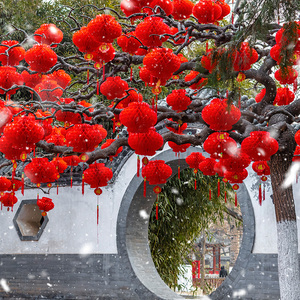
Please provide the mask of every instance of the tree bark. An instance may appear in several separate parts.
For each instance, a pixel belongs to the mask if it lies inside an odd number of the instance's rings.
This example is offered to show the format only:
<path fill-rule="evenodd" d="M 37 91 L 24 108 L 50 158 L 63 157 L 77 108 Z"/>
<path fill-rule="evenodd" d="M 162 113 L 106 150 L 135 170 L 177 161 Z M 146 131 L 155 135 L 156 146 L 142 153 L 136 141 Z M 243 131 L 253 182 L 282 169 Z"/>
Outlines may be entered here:
<path fill-rule="evenodd" d="M 278 153 L 272 156 L 270 163 L 272 187 L 273 191 L 273 199 L 275 207 L 277 226 L 277 238 L 278 260 L 279 283 L 281 300 L 295 300 L 299 299 L 300 291 L 300 277 L 298 257 L 298 242 L 297 225 L 295 208 L 292 187 L 283 188 L 282 185 L 288 170 L 292 162 L 292 158 L 291 154 L 282 154 Z"/>

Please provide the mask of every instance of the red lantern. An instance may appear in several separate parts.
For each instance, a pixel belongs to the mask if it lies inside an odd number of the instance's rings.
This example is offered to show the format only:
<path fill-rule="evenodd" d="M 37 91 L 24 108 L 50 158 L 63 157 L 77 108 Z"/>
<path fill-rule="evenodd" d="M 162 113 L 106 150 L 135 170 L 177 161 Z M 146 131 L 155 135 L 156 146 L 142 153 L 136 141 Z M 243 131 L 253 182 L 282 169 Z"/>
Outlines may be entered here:
<path fill-rule="evenodd" d="M 295 135 L 295 137 L 294 137 L 297 144 L 300 145 L 300 130 L 298 130 Z"/>
<path fill-rule="evenodd" d="M 63 157 L 63 159 L 68 165 L 69 166 L 76 166 L 81 162 L 80 158 L 76 155 L 70 155 L 72 156 L 67 156 Z"/>
<path fill-rule="evenodd" d="M 54 165 L 58 173 L 62 173 L 67 169 L 68 165 L 64 160 L 63 158 L 57 157 L 55 158 L 53 158 L 53 159 L 50 163 Z"/>
<path fill-rule="evenodd" d="M 121 47 L 123 52 L 127 52 L 133 55 L 139 48 L 141 45 L 140 41 L 134 37 L 136 36 L 135 32 L 130 32 L 125 35 L 118 37 L 117 42 L 120 47 Z"/>
<path fill-rule="evenodd" d="M 152 160 L 154 161 L 149 161 L 148 164 L 143 167 L 142 172 L 142 176 L 148 181 L 150 185 L 155 185 L 162 184 L 166 183 L 167 179 L 172 175 L 172 171 L 171 167 L 166 164 L 163 160 Z"/>
<path fill-rule="evenodd" d="M 235 153 L 237 146 L 236 142 L 231 138 L 230 138 L 228 133 L 226 132 L 215 132 L 208 136 L 206 140 L 203 145 L 204 150 L 208 153 L 211 154 L 211 157 L 216 159 L 221 158 L 227 158 L 231 155 Z"/>
<path fill-rule="evenodd" d="M 199 164 L 206 159 L 200 152 L 193 152 L 188 156 L 185 158 L 186 162 L 189 166 L 191 168 L 195 169 L 199 169 Z"/>
<path fill-rule="evenodd" d="M 52 80 L 42 80 L 42 82 L 40 84 L 36 85 L 34 89 L 39 95 L 42 101 L 48 101 L 55 102 L 61 97 L 63 93 L 63 89 L 58 85 L 56 81 Z"/>
<path fill-rule="evenodd" d="M 141 93 L 138 93 L 135 89 L 131 89 L 131 90 L 126 91 L 127 97 L 122 100 L 122 104 L 124 108 L 128 107 L 129 104 L 133 102 L 141 102 L 143 101 L 143 97 Z"/>
<path fill-rule="evenodd" d="M 3 66 L 5 67 L 0 67 L 0 94 L 6 94 L 11 95 L 16 93 L 17 89 L 18 88 L 12 89 L 6 92 L 5 90 L 11 89 L 10 88 L 14 85 L 23 85 L 23 80 L 22 75 L 17 72 L 16 72 L 15 68 L 7 66 Z"/>
<path fill-rule="evenodd" d="M 49 80 L 53 80 L 57 82 L 57 84 L 63 88 L 64 89 L 68 86 L 71 81 L 71 78 L 69 74 L 68 74 L 63 70 L 59 70 L 55 71 L 51 74 L 48 77 Z"/>
<path fill-rule="evenodd" d="M 80 52 L 87 53 L 91 53 L 97 49 L 101 42 L 99 41 L 94 40 L 87 27 L 82 27 L 81 29 L 73 34 L 73 36 L 72 40 L 74 44 L 78 49 Z"/>
<path fill-rule="evenodd" d="M 216 163 L 215 159 L 209 158 L 207 158 L 199 164 L 199 168 L 201 172 L 205 175 L 210 176 L 216 175 L 215 174 L 214 166 Z"/>
<path fill-rule="evenodd" d="M 270 175 L 270 168 L 267 163 L 266 161 L 256 161 L 252 163 L 252 168 L 257 174 L 258 175 L 260 176 L 265 175 Z"/>
<path fill-rule="evenodd" d="M 179 20 L 188 19 L 192 13 L 194 5 L 194 3 L 188 0 L 174 0 L 173 2 L 173 6 L 174 6 L 172 14 L 174 18 L 174 19 Z"/>
<path fill-rule="evenodd" d="M 248 175 L 248 173 L 246 169 L 242 169 L 242 170 L 238 172 L 234 172 L 226 171 L 224 173 L 224 177 L 231 183 L 243 183 L 243 181 Z"/>
<path fill-rule="evenodd" d="M 53 204 L 52 199 L 45 197 L 43 197 L 37 200 L 37 204 L 39 208 L 42 212 L 42 216 L 46 216 L 48 211 L 52 210 L 54 207 L 54 202 Z"/>
<path fill-rule="evenodd" d="M 243 153 L 239 148 L 238 150 L 235 154 L 231 156 L 227 159 L 223 159 L 222 162 L 226 170 L 226 171 L 233 172 L 240 172 L 244 169 L 248 167 L 250 165 L 251 161 L 249 157 L 246 153 Z"/>
<path fill-rule="evenodd" d="M 230 13 L 231 10 L 229 5 L 223 0 L 218 0 L 217 3 L 220 7 L 221 5 L 222 12 L 220 16 L 217 20 L 217 21 L 221 20 Z"/>
<path fill-rule="evenodd" d="M 5 177 L 0 177 L 0 192 L 6 191 L 10 189 L 12 185 L 12 182 L 8 179 Z"/>
<path fill-rule="evenodd" d="M 284 88 L 278 88 L 277 90 L 276 97 L 273 104 L 278 106 L 287 105 L 291 103 L 294 99 L 295 98 L 295 94 L 286 87 Z"/>
<path fill-rule="evenodd" d="M 168 105 L 172 107 L 172 109 L 176 111 L 176 112 L 180 112 L 186 110 L 191 103 L 192 102 L 190 98 L 186 94 L 186 90 L 184 89 L 180 89 L 176 90 L 173 90 L 172 93 L 167 96 L 166 100 Z"/>
<path fill-rule="evenodd" d="M 140 69 L 139 75 L 141 80 L 145 82 L 145 84 L 151 87 L 153 87 L 159 85 L 164 86 L 166 83 L 166 79 L 160 79 L 150 74 L 152 73 L 145 67 L 141 68 Z"/>
<path fill-rule="evenodd" d="M 33 149 L 32 147 L 20 148 L 17 146 L 13 144 L 4 136 L 3 135 L 0 139 L 0 152 L 2 152 L 5 156 L 6 159 L 11 160 L 20 160 L 21 155 L 23 152 L 26 153 L 30 153 Z"/>
<path fill-rule="evenodd" d="M 177 128 L 174 128 L 170 126 L 166 126 L 167 129 L 173 132 L 178 134 L 182 134 L 185 129 L 186 131 L 187 127 L 187 123 L 176 122 L 171 119 L 168 120 L 173 122 L 173 124 L 175 123 Z"/>
<path fill-rule="evenodd" d="M 106 129 L 99 129 L 101 128 L 96 125 L 82 124 L 75 124 L 75 125 L 67 130 L 66 139 L 68 146 L 73 147 L 73 151 L 78 152 L 90 152 L 94 150 L 99 144 L 102 140 L 104 137 L 105 139 L 104 133 L 106 133 Z"/>
<path fill-rule="evenodd" d="M 142 10 L 149 15 L 152 15 L 153 13 L 153 9 L 158 6 L 164 11 L 167 16 L 169 16 L 173 11 L 173 2 L 169 0 L 152 0 L 149 5 L 152 9 L 150 9 L 147 7 L 146 7 Z M 159 9 L 158 12 L 160 11 Z"/>
<path fill-rule="evenodd" d="M 261 92 L 257 94 L 255 98 L 255 100 L 257 103 L 261 102 L 265 95 L 266 91 L 266 89 L 264 88 L 260 91 Z"/>
<path fill-rule="evenodd" d="M 270 157 L 278 151 L 278 143 L 275 139 L 271 137 L 269 132 L 263 131 L 254 131 L 250 133 L 250 136 L 243 140 L 241 144 L 241 148 L 244 153 L 248 154 L 252 161 L 259 161 L 263 160 L 266 161 L 270 159 Z"/>
<path fill-rule="evenodd" d="M 137 37 L 142 43 L 145 46 L 153 48 L 162 46 L 162 43 L 166 41 L 168 38 L 168 36 L 161 37 L 161 35 L 165 34 L 169 34 L 171 33 L 170 28 L 169 26 L 165 24 L 161 18 L 157 17 L 148 17 L 144 19 L 144 21 L 137 25 L 135 32 Z"/>
<path fill-rule="evenodd" d="M 90 165 L 88 169 L 87 169 L 83 172 L 84 176 L 84 182 L 88 183 L 89 184 L 91 188 L 96 188 L 100 187 L 107 186 L 109 180 L 111 180 L 113 176 L 113 172 L 102 163 L 94 163 Z"/>
<path fill-rule="evenodd" d="M 38 74 L 31 74 L 26 71 L 23 71 L 21 74 L 21 75 L 23 78 L 25 86 L 27 86 L 33 88 L 40 83 L 41 83 L 42 79 L 42 77 Z"/>
<path fill-rule="evenodd" d="M 25 53 L 25 60 L 29 65 L 32 70 L 40 73 L 49 71 L 56 63 L 57 61 L 57 56 L 55 52 L 48 45 L 44 44 L 37 44 L 39 45 L 35 45 Z"/>
<path fill-rule="evenodd" d="M 217 131 L 225 131 L 230 130 L 235 123 L 240 119 L 241 113 L 239 109 L 232 104 L 228 106 L 226 98 L 222 100 L 217 98 L 212 100 L 210 104 L 205 107 L 202 111 L 202 117 L 205 122 L 210 125 L 210 129 Z"/>
<path fill-rule="evenodd" d="M 218 64 L 219 60 L 218 54 L 213 52 L 213 49 L 209 49 L 206 53 L 206 55 L 203 55 L 201 59 L 201 63 L 202 67 L 203 67 L 209 71 L 209 73 L 212 73 L 214 69 L 215 69 Z"/>
<path fill-rule="evenodd" d="M 217 176 L 223 177 L 224 175 L 224 171 L 225 173 L 226 169 L 223 164 L 223 159 L 220 159 L 219 161 L 215 163 L 214 167 L 214 171 L 219 175 Z"/>
<path fill-rule="evenodd" d="M 5 126 L 10 122 L 11 122 L 12 118 L 12 114 L 10 110 L 5 106 L 5 102 L 1 101 L 0 102 L 0 133 L 2 133 Z"/>
<path fill-rule="evenodd" d="M 31 182 L 36 184 L 53 182 L 57 180 L 59 177 L 59 175 L 54 164 L 51 164 L 47 158 L 33 158 L 31 162 L 25 166 L 24 171 L 25 175 L 29 178 Z"/>
<path fill-rule="evenodd" d="M 101 145 L 101 149 L 104 149 L 110 146 L 115 140 L 116 139 L 108 139 Z M 114 154 L 116 155 L 111 155 L 110 158 L 115 157 L 117 157 L 119 153 L 120 154 L 122 152 L 123 148 L 122 146 L 120 147 L 119 147 L 116 153 Z"/>
<path fill-rule="evenodd" d="M 250 69 L 252 64 L 256 62 L 258 58 L 258 54 L 256 50 L 250 47 L 248 43 L 246 42 L 242 42 L 240 48 L 238 51 L 234 52 L 233 57 L 234 61 L 233 62 L 233 66 L 235 71 L 245 71 Z"/>
<path fill-rule="evenodd" d="M 207 84 L 208 80 L 207 78 L 200 78 L 199 81 L 189 86 L 190 89 L 200 89 Z M 189 74 L 185 76 L 184 80 L 187 82 L 194 80 L 200 73 L 196 71 L 190 71 L 190 73 Z"/>
<path fill-rule="evenodd" d="M 171 49 L 165 48 L 159 48 L 155 49 L 146 55 L 143 60 L 143 63 L 148 70 L 150 71 L 151 75 L 160 79 L 164 79 L 166 80 L 170 78 L 174 72 L 178 70 L 181 64 L 180 58 L 179 58 L 175 55 Z"/>
<path fill-rule="evenodd" d="M 63 109 L 57 111 L 55 115 L 57 121 L 62 122 L 66 122 L 72 124 L 77 124 L 82 123 L 81 115 L 79 113 L 75 113 L 70 111 L 64 111 L 64 108 L 61 108 Z M 71 98 L 61 98 L 60 100 L 61 104 L 76 104 L 74 100 Z"/>
<path fill-rule="evenodd" d="M 152 110 L 148 104 L 144 102 L 134 102 L 129 104 L 129 106 L 122 111 L 119 116 L 120 120 L 123 125 L 127 126 L 127 130 L 128 132 L 139 133 L 144 133 L 148 131 L 150 127 L 151 127 L 155 125 L 157 121 L 157 117 L 156 113 Z"/>
<path fill-rule="evenodd" d="M 7 209 L 8 211 L 10 206 L 11 207 L 11 211 L 13 211 L 13 207 L 14 205 L 18 200 L 16 196 L 15 197 L 14 193 L 3 193 L 0 197 L 1 207 L 2 209 L 2 205 L 8 208 Z"/>
<path fill-rule="evenodd" d="M 129 133 L 128 142 L 129 146 L 134 150 L 136 154 L 141 155 L 151 156 L 155 155 L 156 151 L 162 147 L 163 145 L 163 140 L 162 136 L 158 133 L 156 131 L 154 127 L 151 127 L 147 132 L 143 133 Z"/>
<path fill-rule="evenodd" d="M 222 14 L 222 9 L 220 5 L 219 5 L 215 2 L 211 0 L 201 0 L 194 6 L 193 10 L 193 14 L 200 24 L 201 23 L 207 24 L 209 23 L 213 23 L 219 19 Z"/>
<path fill-rule="evenodd" d="M 25 53 L 25 49 L 24 48 L 20 46 L 15 46 L 19 44 L 18 41 L 12 40 L 8 40 L 6 41 L 2 41 L 1 44 L 6 46 L 0 46 L 0 60 L 3 66 L 14 66 L 19 64 L 22 59 L 23 61 Z"/>
<path fill-rule="evenodd" d="M 293 84 L 295 80 L 296 80 L 298 76 L 298 72 L 290 66 L 286 66 L 288 67 L 281 68 L 274 73 L 275 78 L 282 84 Z"/>
<path fill-rule="evenodd" d="M 31 148 L 39 141 L 44 137 L 44 130 L 41 125 L 37 123 L 33 114 L 28 116 L 16 117 L 12 123 L 6 125 L 4 129 L 4 135 L 10 143 L 17 147 L 22 148 L 22 147 L 26 148 L 27 147 Z"/>
<path fill-rule="evenodd" d="M 34 38 L 38 43 L 43 44 L 51 45 L 52 44 L 57 44 L 61 42 L 63 38 L 63 32 L 53 24 L 42 24 L 34 33 Z M 55 47 L 56 47 L 56 45 L 52 46 Z"/>
<path fill-rule="evenodd" d="M 107 97 L 107 99 L 112 100 L 116 98 L 120 98 L 124 97 L 124 94 L 127 89 L 128 89 L 128 85 L 126 81 L 122 80 L 121 77 L 117 76 L 113 77 L 109 77 L 102 83 L 100 87 L 100 91 L 103 95 Z"/>
<path fill-rule="evenodd" d="M 113 60 L 115 56 L 115 50 L 111 43 L 102 43 L 91 53 L 92 59 L 92 60 L 101 65 L 104 63 L 106 63 Z"/>
<path fill-rule="evenodd" d="M 65 136 L 56 131 L 52 131 L 50 135 L 46 137 L 46 142 L 50 144 L 51 143 L 52 143 L 57 146 L 64 146 L 66 145 L 66 141 Z"/>
<path fill-rule="evenodd" d="M 111 43 L 113 42 L 115 38 L 119 37 L 122 33 L 122 29 L 121 25 L 117 22 L 113 16 L 104 14 L 103 15 L 99 15 L 88 23 L 87 28 L 89 33 L 90 33 L 94 40 L 98 42 Z"/>

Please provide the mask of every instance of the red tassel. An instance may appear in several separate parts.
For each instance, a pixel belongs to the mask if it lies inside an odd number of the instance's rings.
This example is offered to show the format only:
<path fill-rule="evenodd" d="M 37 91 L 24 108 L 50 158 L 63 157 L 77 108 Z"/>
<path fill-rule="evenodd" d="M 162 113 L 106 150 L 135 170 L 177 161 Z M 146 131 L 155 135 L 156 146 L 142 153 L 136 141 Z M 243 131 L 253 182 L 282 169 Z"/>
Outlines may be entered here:
<path fill-rule="evenodd" d="M 262 196 L 261 183 L 259 186 L 259 204 L 261 207 L 262 203 Z"/>
<path fill-rule="evenodd" d="M 105 63 L 103 61 L 103 82 L 105 79 Z"/>
<path fill-rule="evenodd" d="M 157 115 L 157 110 L 158 110 L 157 106 L 158 100 L 158 95 L 156 94 L 155 108 L 155 111 Z"/>
<path fill-rule="evenodd" d="M 99 83 L 99 79 L 97 77 L 96 90 L 97 95 L 99 95 L 99 85 L 100 87 Z"/>
<path fill-rule="evenodd" d="M 178 179 L 180 179 L 180 166 L 178 166 Z"/>
<path fill-rule="evenodd" d="M 197 190 L 197 180 L 195 178 L 194 183 L 195 190 Z"/>
<path fill-rule="evenodd" d="M 237 193 L 235 191 L 235 207 L 237 207 Z"/>
<path fill-rule="evenodd" d="M 71 187 L 72 189 L 73 181 L 73 175 L 72 177 L 73 173 L 73 166 L 71 166 Z"/>
<path fill-rule="evenodd" d="M 39 199 L 39 193 L 37 193 L 37 202 Z"/>
<path fill-rule="evenodd" d="M 24 195 L 24 172 L 22 172 L 22 185 L 21 190 L 23 197 Z"/>
<path fill-rule="evenodd" d="M 265 201 L 265 189 L 266 189 L 264 184 L 263 187 L 263 201 Z"/>
<path fill-rule="evenodd" d="M 82 174 L 82 195 L 84 195 L 84 174 Z"/>
<path fill-rule="evenodd" d="M 227 89 L 226 91 L 226 97 L 228 100 L 228 98 L 229 93 Z"/>
<path fill-rule="evenodd" d="M 241 109 L 241 95 L 239 95 L 238 104 L 238 108 Z"/>
<path fill-rule="evenodd" d="M 224 194 L 224 198 L 226 204 L 227 202 L 227 192 L 225 190 Z"/>
<path fill-rule="evenodd" d="M 99 225 L 99 196 L 97 196 L 97 225 Z"/>
<path fill-rule="evenodd" d="M 211 200 L 211 189 L 209 189 L 209 200 Z"/>
<path fill-rule="evenodd" d="M 220 195 L 220 179 L 218 179 L 218 198 Z"/>
<path fill-rule="evenodd" d="M 57 195 L 58 195 L 59 187 L 58 182 L 56 188 Z"/>
<path fill-rule="evenodd" d="M 137 159 L 137 177 L 141 176 L 140 175 L 140 158 L 138 154 Z"/>
<path fill-rule="evenodd" d="M 133 71 L 131 66 L 130 73 L 130 81 L 132 81 L 133 75 Z"/>
<path fill-rule="evenodd" d="M 87 86 L 89 83 L 89 68 L 87 71 Z"/>
<path fill-rule="evenodd" d="M 146 196 L 146 176 L 144 179 L 144 193 L 143 194 L 145 198 Z"/>
<path fill-rule="evenodd" d="M 208 51 L 208 41 L 206 41 L 206 54 Z"/>

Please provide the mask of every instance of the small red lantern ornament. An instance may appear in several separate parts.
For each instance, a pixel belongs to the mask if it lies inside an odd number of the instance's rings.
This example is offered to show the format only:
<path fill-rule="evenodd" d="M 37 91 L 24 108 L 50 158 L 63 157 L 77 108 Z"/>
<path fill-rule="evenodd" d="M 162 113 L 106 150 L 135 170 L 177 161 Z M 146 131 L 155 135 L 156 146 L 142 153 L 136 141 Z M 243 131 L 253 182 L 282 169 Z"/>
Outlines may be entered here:
<path fill-rule="evenodd" d="M 0 179 L 0 192 L 6 191 L 10 189 L 12 185 L 12 183 L 8 178 L 4 177 L 1 176 Z"/>
<path fill-rule="evenodd" d="M 290 66 L 288 66 L 284 68 L 281 68 L 274 73 L 274 77 L 282 84 L 292 84 L 297 80 L 298 74 L 298 72 Z"/>
<path fill-rule="evenodd" d="M 224 168 L 225 166 L 226 171 L 233 172 L 241 172 L 242 170 L 246 168 L 250 165 L 251 161 L 248 155 L 240 150 L 241 149 L 237 149 L 236 153 L 228 158 L 222 160 L 223 162 Z"/>
<path fill-rule="evenodd" d="M 258 58 L 258 54 L 256 50 L 250 47 L 248 43 L 247 42 L 243 42 L 240 47 L 238 51 L 234 52 L 233 57 L 234 58 L 233 62 L 233 66 L 235 71 L 245 71 L 250 69 L 252 64 L 256 62 Z"/>
<path fill-rule="evenodd" d="M 215 175 L 215 174 L 214 166 L 216 163 L 215 159 L 209 158 L 207 158 L 199 164 L 199 168 L 202 173 L 207 176 L 211 176 Z"/>
<path fill-rule="evenodd" d="M 113 77 L 109 77 L 102 83 L 100 87 L 100 91 L 103 95 L 107 97 L 107 99 L 112 100 L 116 98 L 121 98 L 125 96 L 124 92 L 128 89 L 128 85 L 127 82 L 121 79 L 121 77 L 117 76 Z"/>
<path fill-rule="evenodd" d="M 29 65 L 32 70 L 37 72 L 40 73 L 49 71 L 56 63 L 57 61 L 57 56 L 55 52 L 48 45 L 44 44 L 37 44 L 39 45 L 35 45 L 25 53 L 25 60 Z"/>
<path fill-rule="evenodd" d="M 129 104 L 129 106 L 122 111 L 119 116 L 120 118 L 120 122 L 127 127 L 128 132 L 137 133 L 144 133 L 148 131 L 149 129 L 155 125 L 157 121 L 157 117 L 156 113 L 152 110 L 148 104 L 144 102 L 134 102 Z"/>
<path fill-rule="evenodd" d="M 194 3 L 188 0 L 174 0 L 173 2 L 173 6 L 174 6 L 172 14 L 175 20 L 181 20 L 188 19 L 192 13 L 194 5 Z"/>
<path fill-rule="evenodd" d="M 23 47 L 19 46 L 19 42 L 14 40 L 6 40 L 8 41 L 3 41 L 0 43 L 4 46 L 0 46 L 0 60 L 3 66 L 14 66 L 19 64 L 22 59 L 23 61 L 25 53 L 25 49 Z"/>
<path fill-rule="evenodd" d="M 235 207 L 237 207 L 237 195 L 236 191 L 239 189 L 239 185 L 238 184 L 234 184 L 232 187 L 235 192 Z"/>
<path fill-rule="evenodd" d="M 45 79 L 47 80 L 42 80 L 42 82 L 35 86 L 34 90 L 38 93 L 42 101 L 48 101 L 55 102 L 62 96 L 63 92 L 63 88 L 57 84 L 57 82 L 53 80 L 49 80 Z"/>
<path fill-rule="evenodd" d="M 100 44 L 101 42 L 94 39 L 90 33 L 87 27 L 81 27 L 81 29 L 73 34 L 72 40 L 74 44 L 78 49 L 80 52 L 87 53 L 91 53 L 95 51 Z M 89 58 L 92 59 L 92 58 L 93 57 Z"/>
<path fill-rule="evenodd" d="M 2 210 L 2 206 L 3 206 L 7 207 L 7 211 L 9 211 L 10 206 L 11 207 L 11 211 L 13 211 L 13 207 L 14 205 L 18 200 L 14 193 L 15 192 L 10 193 L 2 193 L 4 194 L 0 195 L 1 208 Z"/>
<path fill-rule="evenodd" d="M 235 123 L 240 119 L 241 113 L 239 109 L 232 104 L 228 106 L 226 98 L 222 100 L 217 98 L 212 100 L 210 104 L 205 107 L 202 111 L 202 117 L 205 122 L 210 125 L 210 129 L 217 131 L 225 131 L 230 130 Z"/>
<path fill-rule="evenodd" d="M 42 216 L 46 216 L 48 211 L 52 210 L 54 208 L 54 204 L 51 198 L 45 197 L 43 197 L 38 200 L 37 199 L 37 204 L 39 208 L 42 212 Z"/>
<path fill-rule="evenodd" d="M 34 149 L 29 147 L 22 148 L 24 147 L 19 148 L 19 147 L 13 144 L 4 136 L 3 135 L 0 139 L 0 152 L 2 152 L 5 156 L 6 159 L 11 160 L 19 160 L 22 153 L 29 153 Z"/>
<path fill-rule="evenodd" d="M 63 38 L 63 32 L 53 24 L 42 24 L 34 33 L 34 38 L 38 43 L 43 44 L 49 45 L 53 44 L 57 44 L 61 42 Z M 56 47 L 56 45 L 53 45 L 53 47 Z"/>
<path fill-rule="evenodd" d="M 200 0 L 193 8 L 193 14 L 200 24 L 201 23 L 206 24 L 213 23 L 219 19 L 222 14 L 222 10 L 221 6 L 216 3 L 215 1 L 211 0 Z"/>
<path fill-rule="evenodd" d="M 4 94 L 11 95 L 16 93 L 17 89 L 18 88 L 12 89 L 6 92 L 5 90 L 11 89 L 10 88 L 14 85 L 23 85 L 23 80 L 22 75 L 17 72 L 14 67 L 4 66 L 5 67 L 0 67 L 0 94 Z"/>
<path fill-rule="evenodd" d="M 179 145 L 171 141 L 169 141 L 168 144 L 173 151 L 174 152 L 178 154 L 181 152 L 182 153 L 186 151 L 191 145 L 192 144 L 181 144 Z"/>
<path fill-rule="evenodd" d="M 218 64 L 218 54 L 213 52 L 213 49 L 209 49 L 206 53 L 206 54 L 202 56 L 201 61 L 201 63 L 202 67 L 203 67 L 209 71 L 209 73 L 212 73 Z"/>
<path fill-rule="evenodd" d="M 252 163 L 252 168 L 257 174 L 258 175 L 260 176 L 265 175 L 270 175 L 270 168 L 267 163 L 266 161 L 256 161 Z"/>
<path fill-rule="evenodd" d="M 136 35 L 135 32 L 130 32 L 125 35 L 118 37 L 117 42 L 120 47 L 121 47 L 123 52 L 127 52 L 131 54 L 132 55 L 138 50 L 141 45 L 140 41 L 136 38 L 135 39 Z"/>
<path fill-rule="evenodd" d="M 167 96 L 166 100 L 168 105 L 172 107 L 172 109 L 176 111 L 176 112 L 180 112 L 186 110 L 191 103 L 192 102 L 190 98 L 186 94 L 186 90 L 184 89 L 180 89 L 176 90 L 173 90 L 172 93 Z"/>
<path fill-rule="evenodd" d="M 194 169 L 194 174 L 196 175 L 199 169 L 199 164 L 206 159 L 205 158 L 200 152 L 193 152 L 188 156 L 185 158 L 186 162 L 189 166 L 189 167 Z M 197 181 L 195 176 L 195 180 L 194 185 L 196 191 L 197 188 Z"/>
<path fill-rule="evenodd" d="M 93 62 L 94 61 L 101 66 L 102 66 L 102 64 L 109 62 L 113 60 L 115 56 L 115 50 L 111 43 L 101 43 L 91 54 Z"/>
<path fill-rule="evenodd" d="M 269 132 L 263 131 L 254 131 L 250 133 L 250 136 L 243 140 L 241 144 L 241 148 L 244 153 L 248 154 L 252 161 L 259 161 L 263 160 L 266 161 L 270 159 L 270 157 L 278 151 L 278 143 L 275 139 L 271 137 Z"/>
<path fill-rule="evenodd" d="M 49 80 L 53 80 L 57 82 L 57 84 L 63 88 L 64 89 L 68 86 L 72 79 L 71 79 L 70 75 L 65 72 L 64 70 L 59 70 L 55 71 L 51 74 L 48 77 Z"/>
<path fill-rule="evenodd" d="M 73 181 L 73 166 L 77 166 L 81 161 L 81 159 L 76 155 L 71 155 L 73 156 L 69 156 L 63 157 L 63 160 L 68 164 L 66 165 L 71 166 L 70 179 L 71 187 L 72 189 Z"/>

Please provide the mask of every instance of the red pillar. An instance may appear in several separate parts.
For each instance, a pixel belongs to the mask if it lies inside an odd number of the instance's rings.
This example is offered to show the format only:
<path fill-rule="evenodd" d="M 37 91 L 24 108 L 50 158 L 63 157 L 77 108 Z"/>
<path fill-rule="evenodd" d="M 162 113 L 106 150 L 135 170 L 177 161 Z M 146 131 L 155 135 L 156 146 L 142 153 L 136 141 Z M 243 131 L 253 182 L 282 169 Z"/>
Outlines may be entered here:
<path fill-rule="evenodd" d="M 219 245 L 218 249 L 219 257 L 219 272 L 221 268 L 221 253 L 220 249 L 221 250 Z"/>

